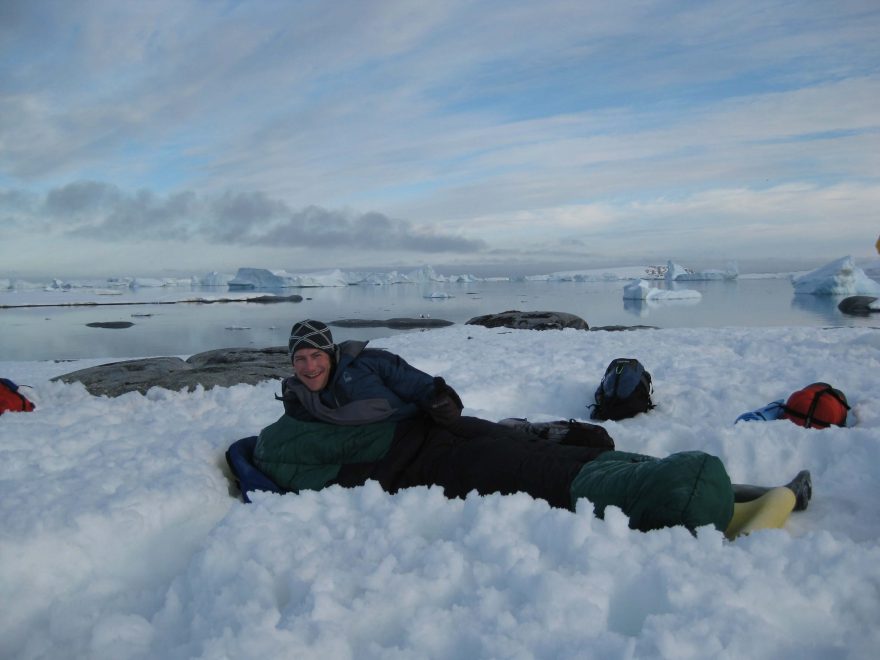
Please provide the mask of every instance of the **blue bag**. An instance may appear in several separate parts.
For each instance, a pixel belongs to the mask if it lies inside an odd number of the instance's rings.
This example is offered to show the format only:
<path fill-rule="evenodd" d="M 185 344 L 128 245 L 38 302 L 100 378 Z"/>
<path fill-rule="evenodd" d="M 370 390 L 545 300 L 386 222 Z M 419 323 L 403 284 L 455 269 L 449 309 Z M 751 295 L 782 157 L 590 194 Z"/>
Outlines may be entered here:
<path fill-rule="evenodd" d="M 735 421 L 735 424 L 741 421 L 773 421 L 781 418 L 785 408 L 785 401 L 781 399 L 767 404 L 761 408 L 741 414 Z"/>
<path fill-rule="evenodd" d="M 236 480 L 236 484 L 240 489 L 243 502 L 250 503 L 248 493 L 257 490 L 272 492 L 281 494 L 285 492 L 267 476 L 253 465 L 253 455 L 258 436 L 250 436 L 237 441 L 230 446 L 225 455 L 227 463 Z"/>

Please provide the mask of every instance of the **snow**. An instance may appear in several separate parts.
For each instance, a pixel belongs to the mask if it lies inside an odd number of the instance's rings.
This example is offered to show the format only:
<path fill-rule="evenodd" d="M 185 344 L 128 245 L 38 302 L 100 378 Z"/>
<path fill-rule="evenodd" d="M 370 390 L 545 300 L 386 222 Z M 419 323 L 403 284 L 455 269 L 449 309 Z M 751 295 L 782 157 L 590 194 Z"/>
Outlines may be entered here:
<path fill-rule="evenodd" d="M 446 500 L 438 488 L 418 488 L 390 496 L 375 485 L 294 495 L 256 494 L 250 506 L 232 497 L 222 455 L 232 441 L 257 432 L 281 415 L 278 381 L 186 393 L 161 390 L 109 399 L 89 396 L 82 386 L 48 382 L 50 377 L 102 362 L 0 362 L 0 375 L 31 386 L 37 411 L 0 416 L 0 580 L 4 605 L 0 619 L 0 658 L 138 658 L 544 658 L 625 657 L 874 658 L 880 638 L 880 380 L 880 333 L 871 328 L 748 328 L 645 330 L 632 332 L 526 331 L 454 326 L 374 340 L 427 372 L 442 376 L 460 392 L 468 413 L 492 419 L 523 415 L 534 421 L 588 417 L 587 405 L 610 359 L 636 356 L 653 375 L 655 410 L 631 419 L 604 424 L 621 449 L 660 456 L 695 448 L 721 456 L 735 482 L 783 484 L 803 468 L 811 469 L 816 493 L 807 511 L 794 513 L 783 530 L 764 530 L 729 543 L 714 529 L 632 532 L 618 509 L 597 520 L 585 501 L 576 513 L 553 509 L 523 494 Z M 805 429 L 784 420 L 733 425 L 736 417 L 820 379 L 845 391 L 855 417 L 851 428 Z"/>
<path fill-rule="evenodd" d="M 806 274 L 793 278 L 792 283 L 797 294 L 854 296 L 852 295 L 880 295 L 880 284 L 868 277 L 862 269 L 856 266 L 852 257 L 848 256 L 839 259 Z"/>
<path fill-rule="evenodd" d="M 698 291 L 687 289 L 661 289 L 651 286 L 650 282 L 642 279 L 632 281 L 623 288 L 623 296 L 624 300 L 662 301 L 669 300 L 693 300 L 698 301 L 702 298 L 702 294 Z"/>

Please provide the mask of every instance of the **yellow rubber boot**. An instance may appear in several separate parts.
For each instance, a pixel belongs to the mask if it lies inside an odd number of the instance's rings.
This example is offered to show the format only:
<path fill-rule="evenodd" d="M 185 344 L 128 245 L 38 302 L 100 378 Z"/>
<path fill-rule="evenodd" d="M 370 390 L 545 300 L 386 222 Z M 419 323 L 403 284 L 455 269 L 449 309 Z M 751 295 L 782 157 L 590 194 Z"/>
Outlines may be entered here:
<path fill-rule="evenodd" d="M 759 529 L 778 528 L 783 527 L 790 514 L 794 509 L 796 502 L 795 494 L 787 487 L 778 487 L 770 490 L 760 497 L 752 501 L 735 503 L 733 516 L 725 532 L 726 537 L 730 539 Z"/>

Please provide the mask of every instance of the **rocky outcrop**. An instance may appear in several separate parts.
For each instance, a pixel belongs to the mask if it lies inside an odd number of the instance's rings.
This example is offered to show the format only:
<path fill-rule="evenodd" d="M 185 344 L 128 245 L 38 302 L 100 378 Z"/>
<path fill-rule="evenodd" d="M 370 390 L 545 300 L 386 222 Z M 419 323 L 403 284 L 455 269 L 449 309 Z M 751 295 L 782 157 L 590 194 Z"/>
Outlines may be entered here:
<path fill-rule="evenodd" d="M 97 328 L 114 329 L 124 329 L 132 327 L 135 323 L 124 321 L 112 321 L 108 322 L 94 322 L 86 323 L 87 327 Z"/>
<path fill-rule="evenodd" d="M 880 313 L 880 305 L 873 305 L 877 301 L 877 297 L 871 296 L 863 296 L 852 296 L 845 298 L 838 303 L 838 308 L 842 313 L 857 316 L 866 316 L 872 313 Z"/>
<path fill-rule="evenodd" d="M 193 355 L 186 360 L 174 357 L 146 358 L 116 362 L 85 369 L 58 376 L 54 380 L 67 383 L 81 382 L 92 395 L 114 397 L 134 390 L 145 394 L 151 387 L 159 387 L 175 391 L 183 389 L 190 391 L 200 385 L 206 389 L 217 386 L 226 387 L 241 383 L 254 384 L 267 380 L 281 379 L 292 374 L 292 369 L 285 346 L 259 349 L 239 348 L 218 349 Z"/>
<path fill-rule="evenodd" d="M 491 328 L 503 327 L 516 329 L 539 330 L 572 328 L 577 329 L 588 330 L 589 326 L 585 320 L 573 314 L 558 312 L 540 311 L 524 312 L 516 310 L 510 310 L 503 312 L 475 317 L 467 321 L 467 325 L 479 325 Z"/>

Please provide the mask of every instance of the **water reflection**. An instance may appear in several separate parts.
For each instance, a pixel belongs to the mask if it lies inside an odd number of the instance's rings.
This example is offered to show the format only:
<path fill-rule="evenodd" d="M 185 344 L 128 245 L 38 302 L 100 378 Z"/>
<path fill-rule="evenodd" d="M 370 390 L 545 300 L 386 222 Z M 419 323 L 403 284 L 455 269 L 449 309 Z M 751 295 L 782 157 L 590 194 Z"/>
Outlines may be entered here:
<path fill-rule="evenodd" d="M 396 317 L 430 317 L 462 324 L 473 317 L 510 310 L 567 312 L 584 318 L 590 326 L 632 325 L 635 318 L 648 319 L 650 325 L 663 328 L 685 327 L 776 326 L 877 326 L 879 318 L 846 316 L 836 308 L 841 298 L 794 294 L 788 279 L 742 279 L 737 281 L 687 282 L 687 287 L 703 294 L 700 300 L 639 301 L 622 299 L 625 282 L 485 282 L 449 284 L 331 287 L 280 291 L 281 295 L 300 294 L 304 300 L 266 305 L 242 302 L 206 304 L 165 304 L 157 306 L 141 304 L 156 299 L 156 291 L 126 293 L 128 305 L 0 309 L 0 360 L 22 360 L 187 355 L 216 348 L 285 345 L 291 325 L 302 318 L 316 318 L 329 322 L 341 319 L 381 320 Z M 387 328 L 337 328 L 333 334 L 339 339 L 373 339 L 401 332 Z M 135 324 L 127 330 L 88 328 L 85 323 L 130 321 Z M 218 298 L 228 294 L 225 290 L 213 288 L 194 293 Z M 439 293 L 450 297 L 430 297 Z"/>
<path fill-rule="evenodd" d="M 650 312 L 679 307 L 691 307 L 699 305 L 702 302 L 700 298 L 670 299 L 666 300 L 662 299 L 656 300 L 650 299 L 646 300 L 625 298 L 623 301 L 625 311 L 642 318 L 649 316 Z"/>
<path fill-rule="evenodd" d="M 793 294 L 791 302 L 791 307 L 808 313 L 820 319 L 823 319 L 825 323 L 835 325 L 840 324 L 844 321 L 845 317 L 838 308 L 838 304 L 847 296 L 821 296 L 809 294 Z"/>

